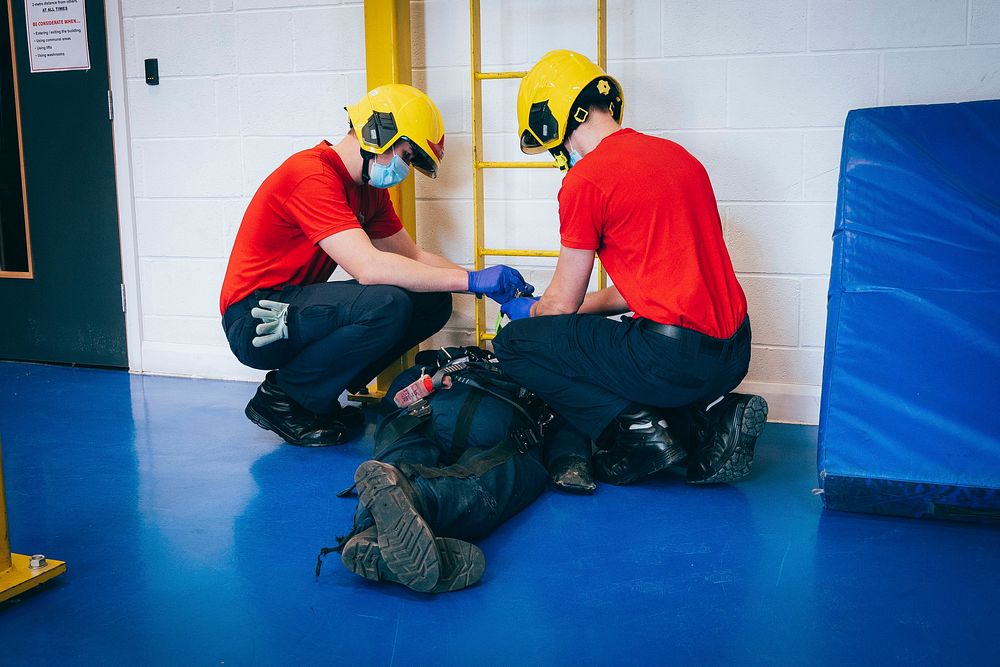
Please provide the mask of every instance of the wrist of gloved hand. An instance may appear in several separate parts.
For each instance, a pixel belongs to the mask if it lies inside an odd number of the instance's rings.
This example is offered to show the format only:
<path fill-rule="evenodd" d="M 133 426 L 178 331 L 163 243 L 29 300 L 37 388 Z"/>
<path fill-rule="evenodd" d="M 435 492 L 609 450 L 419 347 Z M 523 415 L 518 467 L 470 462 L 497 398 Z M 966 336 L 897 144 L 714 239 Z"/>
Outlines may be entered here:
<path fill-rule="evenodd" d="M 498 265 L 469 273 L 468 284 L 468 290 L 479 296 L 486 295 L 498 303 L 502 304 L 518 296 L 532 294 L 534 287 L 526 282 L 517 270 L 505 265 Z"/>
<path fill-rule="evenodd" d="M 539 302 L 539 298 L 533 297 L 519 297 L 511 300 L 503 304 L 500 309 L 501 313 L 506 316 L 511 320 L 523 319 L 531 316 L 531 310 L 535 303 Z"/>

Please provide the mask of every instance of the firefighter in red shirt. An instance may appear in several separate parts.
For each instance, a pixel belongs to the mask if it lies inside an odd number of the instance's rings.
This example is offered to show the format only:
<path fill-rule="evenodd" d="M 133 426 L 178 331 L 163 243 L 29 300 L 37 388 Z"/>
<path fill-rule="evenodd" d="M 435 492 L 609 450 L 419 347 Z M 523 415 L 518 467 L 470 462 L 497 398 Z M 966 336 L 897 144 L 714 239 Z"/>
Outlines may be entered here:
<path fill-rule="evenodd" d="M 356 104 L 347 108 L 351 130 L 336 146 L 325 142 L 293 155 L 264 180 L 248 207 L 234 243 L 220 297 L 224 328 L 233 353 L 244 365 L 270 372 L 244 410 L 251 421 L 297 446 L 321 446 L 342 443 L 362 420 L 359 411 L 342 407 L 337 400 L 344 389 L 360 390 L 393 360 L 442 328 L 452 314 L 451 292 L 466 291 L 489 296 L 500 303 L 531 289 L 516 270 L 500 265 L 472 273 L 415 245 L 395 213 L 387 189 L 405 180 L 411 166 L 434 178 L 444 151 L 444 130 L 440 112 L 427 95 L 409 85 L 388 84 L 372 90 Z M 338 264 L 354 279 L 346 281 L 327 281 Z"/>
<path fill-rule="evenodd" d="M 626 484 L 686 460 L 688 482 L 732 482 L 748 475 L 756 441 L 766 421 L 767 403 L 759 396 L 729 394 L 743 380 L 749 367 L 751 336 L 745 298 L 724 243 L 716 198 L 704 167 L 679 144 L 621 127 L 623 99 L 620 84 L 580 53 L 562 50 L 546 53 L 522 80 L 517 100 L 521 150 L 529 155 L 549 150 L 566 173 L 558 196 L 561 246 L 553 281 L 541 298 L 525 297 L 510 300 L 500 308 L 512 320 L 493 342 L 503 369 L 554 408 L 563 421 L 549 432 L 547 462 L 555 484 L 567 490 L 588 493 L 596 489 L 591 476 L 615 484 Z M 605 266 L 614 286 L 587 294 L 595 253 Z M 630 312 L 635 315 L 614 321 L 606 316 Z M 591 442 L 596 448 L 591 467 Z"/>

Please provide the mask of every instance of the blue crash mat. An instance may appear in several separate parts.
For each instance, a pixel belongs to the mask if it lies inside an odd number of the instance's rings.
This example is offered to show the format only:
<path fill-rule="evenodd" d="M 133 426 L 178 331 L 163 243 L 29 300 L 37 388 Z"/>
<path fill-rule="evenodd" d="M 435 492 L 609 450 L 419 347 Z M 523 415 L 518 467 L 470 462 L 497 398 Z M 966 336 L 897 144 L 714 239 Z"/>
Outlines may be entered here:
<path fill-rule="evenodd" d="M 829 509 L 1000 522 L 1000 100 L 967 103 L 863 109 L 850 112 L 846 121 L 840 175 L 829 298 L 819 435 L 818 467 L 824 502 Z"/>

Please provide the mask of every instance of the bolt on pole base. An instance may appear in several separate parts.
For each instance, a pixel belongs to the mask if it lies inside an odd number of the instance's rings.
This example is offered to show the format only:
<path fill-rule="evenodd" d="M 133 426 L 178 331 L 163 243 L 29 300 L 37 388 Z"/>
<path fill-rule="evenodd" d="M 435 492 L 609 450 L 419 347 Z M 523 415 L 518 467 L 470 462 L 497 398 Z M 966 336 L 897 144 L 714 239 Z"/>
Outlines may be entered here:
<path fill-rule="evenodd" d="M 42 558 L 41 562 L 45 565 L 40 565 L 37 561 L 37 557 L 10 553 L 11 567 L 0 572 L 0 602 L 13 598 L 33 588 L 66 572 L 66 564 L 62 561 Z M 31 567 L 33 559 L 39 567 Z"/>
<path fill-rule="evenodd" d="M 0 572 L 0 602 L 7 600 L 56 577 L 66 572 L 66 565 L 63 561 L 41 558 L 40 564 L 37 556 L 33 556 L 11 553 L 10 557 L 12 565 L 6 570 Z"/>

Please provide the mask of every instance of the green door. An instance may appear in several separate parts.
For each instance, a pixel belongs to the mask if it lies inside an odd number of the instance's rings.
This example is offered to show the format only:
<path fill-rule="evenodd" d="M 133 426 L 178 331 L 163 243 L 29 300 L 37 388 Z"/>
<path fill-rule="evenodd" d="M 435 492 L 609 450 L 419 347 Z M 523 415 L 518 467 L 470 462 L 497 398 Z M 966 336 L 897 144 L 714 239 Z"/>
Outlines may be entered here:
<path fill-rule="evenodd" d="M 85 0 L 90 70 L 31 72 L 24 0 L 0 0 L 5 15 L 0 29 L 13 28 L 16 80 L 19 103 L 27 225 L 25 243 L 30 253 L 28 272 L 9 267 L 0 274 L 0 305 L 4 320 L 0 331 L 0 359 L 58 362 L 127 367 L 120 249 L 111 120 L 109 116 L 109 78 L 104 3 L 98 0 Z M 20 184 L 11 183 L 12 169 L 1 169 L 5 194 Z M 2 44 L 5 69 L 10 69 L 9 44 Z M 10 141 L 4 141 L 4 163 L 11 162 Z M 19 224 L 5 213 L 0 224 Z M 3 101 L 9 108 L 9 91 L 3 91 Z"/>

